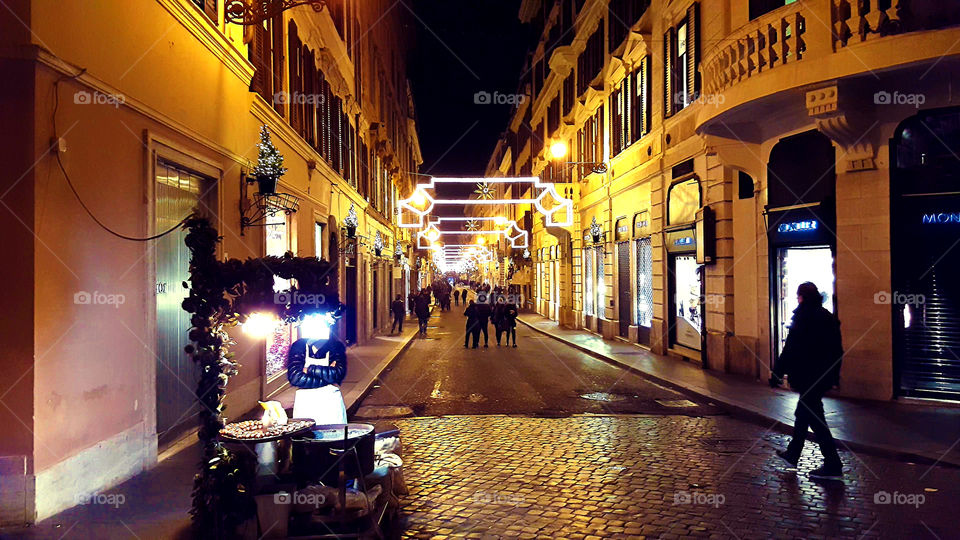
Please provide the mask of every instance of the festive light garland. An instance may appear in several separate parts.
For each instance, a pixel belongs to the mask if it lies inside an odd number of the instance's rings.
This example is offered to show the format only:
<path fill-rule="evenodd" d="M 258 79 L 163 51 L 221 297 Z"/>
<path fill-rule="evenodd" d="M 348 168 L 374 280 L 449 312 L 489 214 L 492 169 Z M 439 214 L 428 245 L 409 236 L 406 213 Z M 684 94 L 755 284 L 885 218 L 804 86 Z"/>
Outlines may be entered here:
<path fill-rule="evenodd" d="M 430 224 L 424 229 L 417 232 L 417 248 L 422 249 L 429 249 L 430 244 L 438 240 L 445 235 L 462 235 L 468 233 L 461 230 L 442 230 L 438 227 L 445 222 L 457 222 L 466 221 L 468 225 L 472 222 L 479 228 L 467 231 L 471 234 L 490 234 L 503 235 L 510 243 L 510 247 L 516 249 L 528 248 L 529 244 L 529 236 L 527 231 L 520 228 L 516 222 L 502 217 L 477 217 L 473 218 L 455 217 L 439 217 L 430 219 Z M 497 228 L 480 230 L 480 221 L 491 221 L 498 225 L 503 225 L 502 229 Z M 450 244 L 454 245 L 464 245 L 462 244 Z"/>
<path fill-rule="evenodd" d="M 554 184 L 543 182 L 537 177 L 471 178 L 432 177 L 429 183 L 418 184 L 409 198 L 398 201 L 399 226 L 407 228 L 424 228 L 424 217 L 431 213 L 435 205 L 494 204 L 512 205 L 531 204 L 545 216 L 546 226 L 568 227 L 573 224 L 573 200 L 561 197 Z M 432 197 L 428 191 L 434 191 L 439 184 L 466 184 L 465 183 L 486 184 L 529 184 L 537 190 L 542 190 L 534 199 L 441 199 Z M 557 205 L 549 209 L 544 206 L 544 201 L 549 196 Z"/>

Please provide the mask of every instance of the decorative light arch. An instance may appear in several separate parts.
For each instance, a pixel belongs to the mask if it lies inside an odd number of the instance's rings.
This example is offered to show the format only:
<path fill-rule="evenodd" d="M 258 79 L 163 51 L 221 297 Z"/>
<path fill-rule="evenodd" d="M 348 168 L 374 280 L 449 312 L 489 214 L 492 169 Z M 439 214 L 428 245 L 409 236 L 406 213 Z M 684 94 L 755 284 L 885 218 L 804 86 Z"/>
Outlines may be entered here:
<path fill-rule="evenodd" d="M 431 213 L 436 205 L 484 204 L 505 205 L 531 204 L 545 216 L 547 226 L 567 227 L 573 224 L 573 200 L 562 197 L 557 191 L 554 184 L 541 181 L 539 177 L 464 178 L 457 177 L 432 177 L 428 183 L 418 184 L 409 198 L 398 201 L 399 226 L 407 228 L 421 228 L 426 226 L 424 217 Z M 432 195 L 439 184 L 528 184 L 538 192 L 536 197 L 531 199 L 445 199 L 437 198 Z M 549 209 L 544 205 L 544 200 L 549 197 L 557 204 Z"/>
<path fill-rule="evenodd" d="M 516 249 L 526 249 L 529 245 L 528 232 L 520 228 L 515 221 L 500 217 L 428 217 L 429 223 L 427 227 L 416 234 L 418 249 L 428 249 L 433 242 L 440 241 L 443 236 L 454 235 L 469 235 L 492 234 L 501 235 L 510 242 L 510 247 Z M 440 227 L 446 222 L 457 223 L 465 223 L 478 222 L 479 229 L 453 230 L 445 230 Z M 492 227 L 482 223 L 493 223 Z M 447 244 L 457 246 L 466 244 Z"/>

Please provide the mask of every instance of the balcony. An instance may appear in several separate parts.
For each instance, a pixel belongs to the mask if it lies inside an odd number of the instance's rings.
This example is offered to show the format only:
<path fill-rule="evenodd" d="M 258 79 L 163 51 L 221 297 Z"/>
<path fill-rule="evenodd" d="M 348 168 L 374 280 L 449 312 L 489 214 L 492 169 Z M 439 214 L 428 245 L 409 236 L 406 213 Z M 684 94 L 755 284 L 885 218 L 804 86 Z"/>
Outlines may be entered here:
<path fill-rule="evenodd" d="M 800 0 L 759 16 L 726 35 L 707 35 L 704 42 L 716 42 L 716 46 L 707 50 L 701 63 L 702 97 L 697 117 L 697 132 L 729 136 L 737 123 L 744 128 L 733 135 L 747 139 L 759 137 L 762 130 L 770 128 L 771 121 L 800 126 L 809 114 L 804 102 L 806 90 L 828 83 L 861 79 L 860 91 L 872 93 L 884 88 L 900 86 L 939 64 L 942 71 L 952 64 L 950 57 L 960 57 L 960 10 L 955 9 L 956 3 L 936 0 Z M 765 118 L 767 123 L 758 123 L 758 118 Z"/>
<path fill-rule="evenodd" d="M 721 94 L 727 89 L 752 77 L 790 63 L 800 62 L 807 54 L 807 17 L 818 17 L 810 12 L 810 6 L 824 2 L 797 2 L 761 16 L 741 27 L 725 40 L 728 44 L 719 46 L 705 58 L 702 67 L 704 93 L 710 95 Z"/>

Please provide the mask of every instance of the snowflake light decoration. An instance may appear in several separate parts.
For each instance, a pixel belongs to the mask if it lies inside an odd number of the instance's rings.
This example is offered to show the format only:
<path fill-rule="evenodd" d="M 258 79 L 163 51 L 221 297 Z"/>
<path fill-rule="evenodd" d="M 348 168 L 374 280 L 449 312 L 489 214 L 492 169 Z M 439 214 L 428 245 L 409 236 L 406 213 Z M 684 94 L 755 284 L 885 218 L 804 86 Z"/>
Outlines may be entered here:
<path fill-rule="evenodd" d="M 485 200 L 492 200 L 495 196 L 494 190 L 489 183 L 485 182 L 481 182 L 476 184 L 478 188 L 474 192 L 477 196 L 478 199 Z"/>
<path fill-rule="evenodd" d="M 473 219 L 471 219 L 466 222 L 465 226 L 466 230 L 470 231 L 474 231 L 479 230 L 480 226 L 480 225 L 477 220 Z"/>

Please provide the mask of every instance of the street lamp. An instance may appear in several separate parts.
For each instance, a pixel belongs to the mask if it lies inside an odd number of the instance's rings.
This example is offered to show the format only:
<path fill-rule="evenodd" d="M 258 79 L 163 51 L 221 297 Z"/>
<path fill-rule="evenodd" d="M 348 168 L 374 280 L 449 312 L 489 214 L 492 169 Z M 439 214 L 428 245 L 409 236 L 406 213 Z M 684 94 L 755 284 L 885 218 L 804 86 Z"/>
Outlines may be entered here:
<path fill-rule="evenodd" d="M 579 166 L 582 174 L 584 174 L 583 171 L 589 169 L 592 173 L 604 174 L 607 170 L 607 165 L 603 162 L 588 162 L 568 161 L 563 164 L 575 165 Z M 561 160 L 567 157 L 569 150 L 568 145 L 560 139 L 550 144 L 550 155 L 555 160 Z"/>

